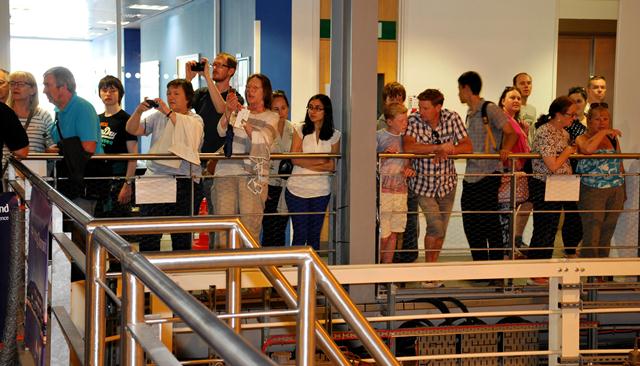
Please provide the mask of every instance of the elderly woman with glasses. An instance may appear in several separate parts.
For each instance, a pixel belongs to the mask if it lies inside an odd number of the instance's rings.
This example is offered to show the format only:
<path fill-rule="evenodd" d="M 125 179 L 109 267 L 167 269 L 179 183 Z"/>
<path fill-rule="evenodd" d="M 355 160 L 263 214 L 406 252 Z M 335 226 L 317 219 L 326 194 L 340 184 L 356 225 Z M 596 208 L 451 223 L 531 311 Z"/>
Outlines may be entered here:
<path fill-rule="evenodd" d="M 624 168 L 621 159 L 613 158 L 601 158 L 599 159 L 581 159 L 578 165 L 577 171 L 582 174 L 581 180 L 579 208 L 585 211 L 581 213 L 584 233 L 580 256 L 589 258 L 598 257 L 608 257 L 611 239 L 615 229 L 620 212 L 615 212 L 623 209 L 625 199 Z M 607 103 L 591 103 L 587 116 L 588 129 L 585 134 L 577 138 L 576 142 L 580 153 L 589 155 L 594 154 L 612 154 L 621 152 L 618 136 L 622 136 L 619 130 L 610 128 L 610 115 Z"/>
<path fill-rule="evenodd" d="M 271 147 L 276 138 L 279 118 L 278 114 L 271 110 L 273 98 L 271 82 L 267 76 L 262 74 L 254 74 L 248 77 L 245 91 L 246 109 L 239 103 L 238 95 L 231 90 L 226 97 L 225 111 L 218 124 L 217 131 L 220 137 L 226 137 L 225 155 L 240 154 L 249 154 L 247 159 L 225 159 L 218 162 L 215 169 L 212 196 L 216 215 L 238 216 L 254 238 L 258 239 L 261 231 L 263 214 L 268 191 L 268 179 Z M 227 247 L 227 237 L 224 232 L 217 236 L 218 246 Z"/>
<path fill-rule="evenodd" d="M 37 84 L 34 77 L 31 73 L 23 71 L 14 71 L 9 76 L 9 84 L 11 93 L 7 104 L 12 108 L 19 118 L 28 135 L 30 144 L 30 152 L 42 153 L 49 146 L 54 144 L 49 133 L 53 120 L 49 113 L 39 106 L 38 91 Z"/>
<path fill-rule="evenodd" d="M 285 197 L 289 213 L 301 213 L 292 215 L 293 233 L 292 245 L 311 245 L 315 250 L 319 250 L 320 237 L 325 211 L 329 202 L 331 189 L 329 172 L 335 172 L 335 160 L 330 158 L 312 158 L 308 159 L 291 159 L 294 165 L 292 176 L 288 179 Z M 332 105 L 330 98 L 323 94 L 318 94 L 311 97 L 307 105 L 307 113 L 303 124 L 295 126 L 291 150 L 292 153 L 339 153 L 341 133 L 334 128 Z"/>

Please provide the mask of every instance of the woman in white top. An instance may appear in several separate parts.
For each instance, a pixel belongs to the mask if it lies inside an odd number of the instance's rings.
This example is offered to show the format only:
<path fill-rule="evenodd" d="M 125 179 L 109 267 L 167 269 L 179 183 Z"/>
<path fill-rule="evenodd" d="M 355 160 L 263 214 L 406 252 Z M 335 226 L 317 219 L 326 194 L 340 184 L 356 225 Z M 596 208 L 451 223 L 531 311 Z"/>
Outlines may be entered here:
<path fill-rule="evenodd" d="M 201 170 L 199 152 L 203 139 L 203 121 L 201 117 L 190 110 L 194 93 L 191 83 L 184 79 L 174 79 L 167 84 L 167 105 L 162 99 L 146 100 L 140 103 L 127 122 L 126 131 L 135 136 L 151 135 L 151 145 L 149 153 L 156 154 L 165 154 L 171 152 L 184 160 L 158 160 L 148 161 L 146 175 L 160 175 L 176 177 L 176 198 L 175 203 L 167 203 L 145 204 L 140 207 L 142 216 L 189 216 L 191 212 L 192 179 L 200 174 Z M 160 251 L 161 234 L 143 235 L 140 242 L 140 251 Z M 191 233 L 175 233 L 171 234 L 173 250 L 191 250 Z M 141 114 L 153 108 L 157 110 L 141 121 Z"/>
<path fill-rule="evenodd" d="M 335 160 L 330 158 L 311 158 L 307 159 L 292 159 L 294 166 L 292 175 L 288 180 L 285 195 L 287 206 L 290 213 L 310 213 L 299 215 L 291 215 L 294 233 L 292 245 L 308 245 L 318 250 L 324 216 L 330 197 L 330 172 L 335 172 Z M 291 150 L 292 153 L 339 153 L 340 149 L 339 143 L 341 134 L 334 128 L 331 99 L 323 94 L 318 94 L 310 98 L 307 107 L 307 113 L 303 126 L 295 126 Z"/>
<path fill-rule="evenodd" d="M 272 102 L 272 89 L 270 80 L 263 74 L 254 74 L 248 77 L 245 96 L 248 107 L 245 111 L 234 92 L 229 92 L 226 99 L 225 111 L 219 122 L 217 129 L 219 135 L 233 140 L 226 142 L 225 150 L 231 145 L 233 154 L 249 154 L 249 159 L 227 159 L 219 161 L 215 169 L 212 196 L 216 215 L 239 215 L 240 219 L 255 239 L 259 239 L 265 202 L 268 188 L 269 160 L 271 146 L 276 137 L 276 130 L 278 123 L 278 114 L 270 110 Z M 226 235 L 222 232 L 218 237 L 218 246 L 227 247 Z"/>
<path fill-rule="evenodd" d="M 262 226 L 263 230 L 262 237 L 262 246 L 281 246 L 285 245 L 285 232 L 289 216 L 278 212 L 278 206 L 283 189 L 286 184 L 288 177 L 284 176 L 278 177 L 278 175 L 282 175 L 290 173 L 292 171 L 286 171 L 286 166 L 291 167 L 292 163 L 290 159 L 282 160 L 271 160 L 270 176 L 268 187 L 268 195 L 265 205 L 264 213 L 268 215 L 263 216 Z M 276 138 L 271 150 L 272 153 L 286 153 L 290 151 L 293 137 L 293 124 L 288 120 L 289 108 L 289 101 L 284 91 L 280 90 L 273 91 L 272 111 L 278 113 L 279 117 Z"/>
<path fill-rule="evenodd" d="M 53 144 L 49 131 L 53 121 L 51 115 L 39 106 L 37 82 L 31 73 L 23 71 L 15 71 L 10 74 L 9 79 L 9 84 L 11 89 L 11 93 L 7 103 L 14 111 L 18 116 L 29 137 L 30 152 L 40 153 L 44 152 L 47 147 Z"/>

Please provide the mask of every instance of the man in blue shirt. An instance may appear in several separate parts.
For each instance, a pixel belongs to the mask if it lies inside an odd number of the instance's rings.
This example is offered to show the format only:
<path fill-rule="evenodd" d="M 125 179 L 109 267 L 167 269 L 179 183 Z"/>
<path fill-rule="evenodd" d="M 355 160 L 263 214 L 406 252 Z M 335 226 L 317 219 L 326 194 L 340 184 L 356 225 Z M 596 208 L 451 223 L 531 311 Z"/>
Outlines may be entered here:
<path fill-rule="evenodd" d="M 56 121 L 51 128 L 50 134 L 56 144 L 63 138 L 78 136 L 85 151 L 90 154 L 103 153 L 101 143 L 101 131 L 98 116 L 93 106 L 86 100 L 76 95 L 76 84 L 73 74 L 65 67 L 53 67 L 44 73 L 44 91 L 50 102 L 55 105 Z M 80 196 L 73 201 L 87 212 L 92 215 L 95 207 L 96 201 L 87 197 L 86 186 L 83 192 L 63 192 L 68 195 Z M 50 152 L 59 152 L 57 144 L 46 150 Z M 63 137 L 59 134 L 57 125 L 58 124 Z M 57 164 L 59 169 L 62 164 Z"/>

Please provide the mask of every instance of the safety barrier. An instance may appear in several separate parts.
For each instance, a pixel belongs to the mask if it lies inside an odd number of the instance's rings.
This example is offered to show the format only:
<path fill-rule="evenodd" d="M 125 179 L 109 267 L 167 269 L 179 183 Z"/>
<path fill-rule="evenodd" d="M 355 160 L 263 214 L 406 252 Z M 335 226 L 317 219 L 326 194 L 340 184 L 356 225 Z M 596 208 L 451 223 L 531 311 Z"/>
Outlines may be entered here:
<path fill-rule="evenodd" d="M 617 213 L 621 215 L 621 220 L 633 221 L 640 211 L 638 196 L 640 189 L 627 188 L 628 201 L 623 209 L 588 210 L 578 208 L 576 202 L 559 203 L 550 208 L 534 208 L 533 199 L 544 202 L 544 197 L 532 197 L 539 194 L 529 182 L 533 181 L 544 187 L 545 183 L 539 179 L 540 175 L 515 171 L 516 162 L 525 159 L 541 158 L 538 154 L 510 154 L 506 165 L 512 168 L 504 172 L 497 172 L 489 174 L 464 174 L 466 159 L 486 159 L 498 161 L 498 154 L 462 154 L 448 156 L 456 162 L 457 174 L 452 175 L 454 200 L 450 211 L 443 212 L 429 208 L 425 209 L 418 205 L 418 195 L 412 193 L 409 187 L 407 210 L 399 210 L 382 207 L 383 203 L 378 204 L 378 217 L 384 214 L 406 216 L 406 229 L 398 240 L 397 249 L 391 251 L 395 253 L 394 262 L 414 262 L 418 257 L 426 259 L 436 257 L 441 252 L 445 260 L 457 260 L 471 256 L 475 259 L 487 257 L 491 259 L 520 259 L 528 254 L 532 258 L 541 258 L 550 257 L 554 249 L 552 238 L 551 246 L 536 244 L 528 246 L 522 238 L 523 234 L 531 237 L 532 221 L 529 216 L 544 218 L 546 214 L 563 214 L 565 226 L 561 217 L 559 226 L 562 230 L 562 238 L 569 257 L 575 257 L 575 248 L 582 240 L 581 213 Z M 460 206 L 463 189 L 463 182 L 466 177 L 478 179 L 492 177 L 504 184 L 500 187 L 501 202 L 496 210 L 465 210 Z M 502 228 L 502 238 L 498 237 L 490 247 L 482 249 L 460 244 L 467 242 L 470 234 L 465 232 L 469 228 L 463 228 L 463 215 L 471 217 L 500 217 Z M 444 212 L 450 220 L 442 249 L 424 248 L 422 239 L 427 235 L 426 223 L 422 215 L 432 215 Z M 625 254 L 620 256 L 638 256 L 638 238 L 640 233 L 628 233 L 633 240 L 629 242 L 617 242 L 614 246 L 599 245 L 583 249 L 583 256 L 594 257 L 593 252 L 600 250 L 607 253 L 612 249 Z M 575 154 L 571 159 L 577 161 L 584 159 L 620 159 L 638 162 L 640 154 L 603 154 L 585 155 Z M 384 159 L 434 159 L 434 154 L 395 154 L 379 153 L 378 158 L 378 168 Z M 639 173 L 637 169 L 632 172 L 626 172 L 619 175 L 634 183 L 631 187 L 637 187 Z M 495 190 L 478 194 L 474 199 L 480 201 L 496 195 Z M 378 263 L 387 250 L 381 247 L 383 238 L 379 238 L 377 252 Z M 602 174 L 573 174 L 577 177 L 602 177 Z M 423 174 L 423 180 L 441 178 L 442 176 Z M 492 237 L 491 234 L 476 231 L 488 229 L 476 228 L 474 234 Z M 438 190 L 442 186 L 440 182 L 428 188 Z M 520 195 L 522 191 L 528 198 L 521 202 Z M 378 197 L 382 196 L 382 187 L 379 185 Z M 557 195 L 561 196 L 566 192 L 556 191 Z M 505 182 L 509 188 L 502 192 Z M 384 173 L 379 179 L 384 179 Z"/>
<path fill-rule="evenodd" d="M 338 266 L 331 269 L 337 283 L 348 284 L 389 283 L 386 297 L 388 302 L 385 310 L 390 316 L 371 316 L 366 319 L 371 322 L 394 322 L 410 319 L 442 319 L 460 317 L 542 316 L 548 319 L 548 349 L 537 351 L 496 352 L 473 352 L 465 354 L 433 355 L 421 355 L 396 358 L 397 362 L 415 360 L 504 358 L 530 356 L 546 357 L 549 365 L 573 364 L 598 354 L 622 354 L 630 351 L 626 349 L 599 350 L 595 348 L 581 349 L 579 320 L 581 315 L 608 313 L 637 313 L 640 309 L 632 303 L 607 304 L 603 301 L 591 301 L 580 294 L 595 292 L 601 284 L 583 284 L 582 279 L 597 276 L 636 276 L 640 274 L 640 263 L 637 258 L 623 259 L 555 259 L 543 261 L 490 261 L 479 263 L 460 263 L 365 265 Z M 541 277 L 549 279 L 549 286 L 535 289 L 546 293 L 546 309 L 475 311 L 463 314 L 434 314 L 430 313 L 412 314 L 396 314 L 396 283 L 423 281 L 427 280 L 460 281 L 479 279 L 530 278 Z M 51 190 L 46 194 L 59 200 L 63 211 L 94 233 L 87 242 L 107 241 L 110 253 L 119 258 L 125 271 L 136 267 L 137 259 L 133 259 L 130 249 L 125 249 L 126 242 L 120 240 L 108 230 L 97 227 L 106 226 L 118 233 L 147 233 L 157 230 L 198 231 L 211 229 L 210 224 L 217 220 L 208 217 L 196 218 L 152 218 L 126 223 L 115 220 L 99 220 L 89 217 L 55 191 Z M 295 293 L 291 291 L 279 291 L 280 284 L 290 281 L 289 287 L 304 283 L 299 277 L 298 269 L 283 268 L 275 278 L 269 271 L 261 275 L 275 281 L 275 287 L 288 305 L 295 308 Z M 96 279 L 90 293 L 92 303 L 104 305 L 104 293 L 99 297 L 95 297 L 96 293 L 106 291 L 103 278 L 105 253 L 95 252 L 97 246 L 90 247 L 86 260 L 92 256 L 99 259 L 93 275 Z M 183 263 L 205 261 L 212 263 L 243 258 L 241 253 L 221 251 L 214 253 L 190 253 Z M 231 298 L 240 299 L 239 288 L 244 282 L 228 280 L 226 271 L 222 277 L 215 273 L 205 274 L 206 284 L 227 284 Z M 176 253 L 161 253 L 148 256 L 152 263 L 169 271 L 177 260 Z M 139 297 L 140 292 L 133 283 L 125 292 L 133 291 L 121 303 L 132 304 L 131 299 Z M 227 318 L 232 319 L 243 318 L 247 315 L 232 312 L 239 302 L 229 307 Z M 185 287 L 202 288 L 188 276 L 182 278 Z M 58 256 L 53 259 L 54 273 L 60 273 L 56 266 L 69 260 Z M 144 334 L 144 325 L 128 327 L 131 334 Z M 65 323 L 60 307 L 53 304 L 56 317 Z M 280 250 L 269 250 L 269 258 L 275 261 Z M 141 316 L 139 310 L 129 309 L 131 319 Z M 80 253 L 71 249 L 68 255 L 81 258 Z M 142 347 L 151 343 L 151 339 L 142 337 Z M 86 340 L 100 339 L 98 333 L 89 335 Z M 56 242 L 64 246 L 65 240 L 60 236 L 56 236 Z M 258 326 L 288 326 L 284 324 L 266 323 Z M 26 172 L 27 181 L 38 180 Z M 32 189 L 28 183 L 25 187 L 25 195 Z M 289 313 L 280 311 L 279 315 L 294 315 L 293 311 Z M 341 323 L 342 319 L 331 319 L 333 324 Z M 244 328 L 252 324 L 240 325 L 237 321 L 237 327 Z M 74 332 L 69 332 L 72 345 Z M 239 231 L 230 237 L 242 236 Z M 20 171 L 27 170 L 16 163 Z M 435 294 L 447 294 L 446 289 Z M 60 297 L 54 296 L 54 301 L 61 301 Z M 160 223 L 168 226 L 158 229 Z M 141 303 L 133 301 L 135 308 Z M 54 223 L 54 228 L 62 226 Z M 87 272 L 91 271 L 85 263 Z"/>

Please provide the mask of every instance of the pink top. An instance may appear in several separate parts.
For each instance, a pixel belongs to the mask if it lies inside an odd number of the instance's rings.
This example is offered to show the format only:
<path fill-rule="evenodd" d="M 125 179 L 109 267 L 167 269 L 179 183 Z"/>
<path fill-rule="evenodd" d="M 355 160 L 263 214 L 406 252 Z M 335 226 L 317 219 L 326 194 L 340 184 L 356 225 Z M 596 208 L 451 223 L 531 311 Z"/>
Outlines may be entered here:
<path fill-rule="evenodd" d="M 529 153 L 531 150 L 528 144 L 527 133 L 523 128 L 521 124 L 512 117 L 507 114 L 509 122 L 516 133 L 518 138 L 511 151 L 513 153 Z M 517 170 L 521 170 L 523 167 L 526 159 L 520 159 L 516 167 Z M 509 162 L 505 162 L 505 166 L 508 166 Z"/>

